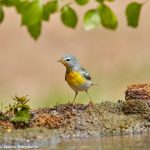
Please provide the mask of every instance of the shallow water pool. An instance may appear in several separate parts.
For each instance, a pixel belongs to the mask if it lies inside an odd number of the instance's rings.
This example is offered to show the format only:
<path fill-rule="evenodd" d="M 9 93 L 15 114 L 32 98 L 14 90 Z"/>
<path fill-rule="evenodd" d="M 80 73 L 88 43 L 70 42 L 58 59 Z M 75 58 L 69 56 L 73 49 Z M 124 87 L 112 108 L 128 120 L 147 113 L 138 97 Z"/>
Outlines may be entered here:
<path fill-rule="evenodd" d="M 48 149 L 57 150 L 150 150 L 150 134 L 143 135 L 138 134 L 138 135 L 123 136 L 109 137 L 105 137 L 97 139 L 98 138 L 86 139 L 79 139 L 65 140 L 58 144 L 48 148 Z"/>

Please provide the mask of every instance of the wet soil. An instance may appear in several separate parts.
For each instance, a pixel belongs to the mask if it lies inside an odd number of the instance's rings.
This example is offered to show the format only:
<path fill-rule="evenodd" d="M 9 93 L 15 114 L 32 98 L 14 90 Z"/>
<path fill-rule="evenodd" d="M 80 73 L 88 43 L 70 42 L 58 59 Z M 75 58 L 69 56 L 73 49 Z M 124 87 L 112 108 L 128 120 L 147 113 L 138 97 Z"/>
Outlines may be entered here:
<path fill-rule="evenodd" d="M 10 122 L 6 120 L 0 122 L 0 145 L 3 146 L 15 145 L 30 146 L 38 147 L 47 146 L 52 143 L 56 143 L 61 141 L 62 139 L 75 138 L 81 138 L 98 137 L 123 135 L 141 133 L 148 133 L 150 125 L 150 109 L 148 105 L 142 101 L 138 100 L 129 100 L 127 101 L 119 101 L 115 103 L 109 102 L 109 101 L 98 104 L 91 105 L 77 104 L 71 105 L 73 104 L 65 104 L 57 105 L 51 108 L 43 108 L 36 110 L 31 110 L 32 118 L 28 126 L 29 127 L 21 128 L 17 128 Z"/>
<path fill-rule="evenodd" d="M 20 146 L 44 147 L 52 144 L 53 143 L 59 143 L 62 139 L 79 138 L 103 137 L 112 136 L 131 135 L 141 133 L 149 133 L 150 125 L 150 107 L 148 102 L 147 104 L 147 99 L 139 99 L 129 99 L 122 101 L 113 102 L 107 101 L 97 104 L 88 105 L 75 103 L 74 105 L 69 103 L 57 105 L 53 107 L 42 108 L 35 110 L 31 110 L 30 115 L 31 113 L 31 121 L 27 124 L 23 124 L 17 125 L 13 123 L 6 118 L 0 120 L 0 147 L 11 146 Z"/>

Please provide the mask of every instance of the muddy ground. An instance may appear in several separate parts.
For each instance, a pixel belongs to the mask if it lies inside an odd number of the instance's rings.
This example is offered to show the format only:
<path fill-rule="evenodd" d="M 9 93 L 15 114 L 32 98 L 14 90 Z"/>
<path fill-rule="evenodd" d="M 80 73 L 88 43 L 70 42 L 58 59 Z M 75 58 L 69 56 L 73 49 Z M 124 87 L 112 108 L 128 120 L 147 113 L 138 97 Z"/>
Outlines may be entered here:
<path fill-rule="evenodd" d="M 75 105 L 67 104 L 63 104 L 55 106 L 52 108 L 45 108 L 36 110 L 31 112 L 32 116 L 29 126 L 23 129 L 14 129 L 15 126 L 11 122 L 5 121 L 1 122 L 0 139 L 0 145 L 21 145 L 28 146 L 26 145 L 32 146 L 30 145 L 39 146 L 45 146 L 54 143 L 58 142 L 62 139 L 71 138 L 78 138 L 99 137 L 117 135 L 121 135 L 143 133 L 148 133 L 150 125 L 150 109 L 148 105 L 142 101 L 138 100 L 131 100 L 127 101 L 119 101 L 115 103 L 109 102 L 104 102 L 100 104 L 95 104 L 91 106 L 80 104 L 73 104 Z"/>
<path fill-rule="evenodd" d="M 53 107 L 49 108 L 42 108 L 35 110 L 31 110 L 30 115 L 31 113 L 31 118 L 29 123 L 25 125 L 23 124 L 15 124 L 10 121 L 6 119 L 0 119 L 0 143 L 1 147 L 13 145 L 30 146 L 39 147 L 46 146 L 50 144 L 59 142 L 63 139 L 74 138 L 86 138 L 93 137 L 114 136 L 130 134 L 149 133 L 150 125 L 150 110 L 149 101 L 146 99 L 129 99 L 130 95 L 127 91 L 128 95 L 128 99 L 121 101 L 114 102 L 106 101 L 99 104 L 95 104 L 91 105 L 92 104 L 83 105 L 85 104 L 71 104 L 69 103 L 57 105 Z M 141 88 L 138 92 L 141 92 Z"/>

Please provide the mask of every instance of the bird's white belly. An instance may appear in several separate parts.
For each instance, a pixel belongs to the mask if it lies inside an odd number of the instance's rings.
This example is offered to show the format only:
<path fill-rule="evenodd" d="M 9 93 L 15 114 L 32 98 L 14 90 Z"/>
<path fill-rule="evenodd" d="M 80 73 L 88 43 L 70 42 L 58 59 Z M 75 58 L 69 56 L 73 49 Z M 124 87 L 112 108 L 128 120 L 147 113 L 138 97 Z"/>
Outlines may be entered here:
<path fill-rule="evenodd" d="M 92 84 L 92 81 L 87 81 L 87 82 L 83 84 L 76 86 L 78 85 L 72 86 L 74 85 L 68 85 L 75 91 L 85 91 L 89 89 Z"/>

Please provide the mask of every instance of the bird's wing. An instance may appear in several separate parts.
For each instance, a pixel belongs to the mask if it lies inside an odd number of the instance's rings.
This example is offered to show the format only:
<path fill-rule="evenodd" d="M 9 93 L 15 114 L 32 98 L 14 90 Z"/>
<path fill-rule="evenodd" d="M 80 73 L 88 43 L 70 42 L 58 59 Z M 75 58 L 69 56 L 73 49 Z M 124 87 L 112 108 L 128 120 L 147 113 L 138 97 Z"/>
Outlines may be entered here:
<path fill-rule="evenodd" d="M 80 70 L 82 74 L 87 80 L 91 80 L 91 78 L 90 73 L 83 68 L 80 69 Z"/>

